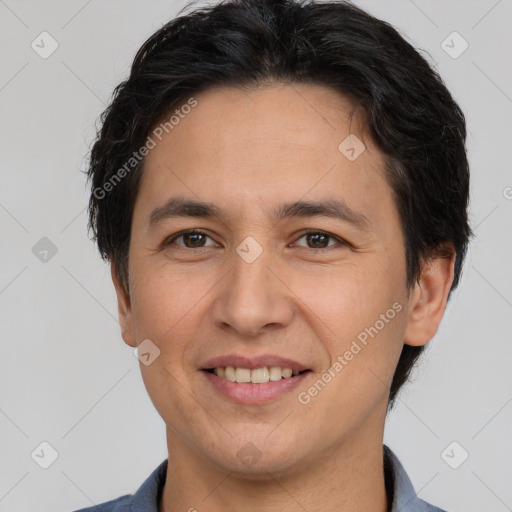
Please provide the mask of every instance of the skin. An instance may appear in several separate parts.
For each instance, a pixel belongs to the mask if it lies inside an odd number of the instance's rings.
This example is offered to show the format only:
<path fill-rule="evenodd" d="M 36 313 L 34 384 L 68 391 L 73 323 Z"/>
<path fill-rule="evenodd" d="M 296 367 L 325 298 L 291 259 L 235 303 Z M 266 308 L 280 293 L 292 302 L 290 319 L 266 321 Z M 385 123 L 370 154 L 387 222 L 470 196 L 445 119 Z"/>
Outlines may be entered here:
<path fill-rule="evenodd" d="M 349 122 L 350 102 L 336 92 L 320 86 L 276 84 L 247 92 L 232 88 L 215 89 L 196 96 L 198 103 L 148 154 L 134 212 L 129 253 L 129 295 L 113 271 L 124 341 L 132 347 L 149 338 L 162 351 L 150 366 L 140 365 L 147 392 L 166 424 L 169 467 L 159 511 L 172 512 L 194 508 L 200 511 L 301 511 L 305 510 L 385 512 L 390 505 L 385 491 L 382 450 L 384 423 L 391 381 L 403 344 L 423 345 L 433 337 L 443 316 L 453 275 L 454 257 L 428 261 L 416 286 L 407 290 L 404 241 L 398 213 L 384 173 L 384 159 L 364 131 L 364 122 L 356 116 Z M 218 394 L 199 369 L 208 358 L 229 354 L 247 355 L 273 354 L 299 361 L 313 370 L 298 388 L 264 405 L 239 405 Z M 285 201 L 341 199 L 370 220 L 366 230 L 342 220 L 318 216 L 271 220 L 267 211 Z M 308 404 L 299 403 L 298 393 L 307 389 L 346 352 L 357 335 L 374 324 L 396 302 L 404 307 Z M 222 218 L 170 218 L 151 226 L 148 219 L 152 211 L 174 196 L 215 203 L 224 210 Z M 351 132 L 367 146 L 365 152 L 351 162 L 337 148 Z M 254 238 L 264 251 L 254 262 L 248 264 L 235 250 L 248 235 Z M 236 454 L 250 441 L 259 452 L 259 460 L 248 467 Z M 207 236 L 169 241 L 172 234 L 191 228 L 203 230 Z M 303 236 L 307 227 L 330 234 L 329 238 Z"/>

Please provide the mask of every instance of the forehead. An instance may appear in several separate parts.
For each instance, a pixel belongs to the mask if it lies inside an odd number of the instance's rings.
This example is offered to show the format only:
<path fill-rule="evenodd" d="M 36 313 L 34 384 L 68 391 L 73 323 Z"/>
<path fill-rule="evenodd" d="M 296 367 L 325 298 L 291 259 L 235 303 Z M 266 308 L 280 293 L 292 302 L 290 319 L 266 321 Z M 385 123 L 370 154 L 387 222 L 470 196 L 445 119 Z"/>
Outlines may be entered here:
<path fill-rule="evenodd" d="M 180 110 L 180 106 L 175 107 L 174 124 L 161 131 L 160 140 L 154 137 L 156 145 L 146 157 L 139 195 L 154 205 L 164 202 L 169 195 L 175 193 L 207 201 L 217 200 L 233 207 L 241 205 L 293 201 L 305 196 L 319 200 L 327 193 L 338 192 L 360 208 L 371 207 L 377 195 L 391 194 L 384 176 L 384 159 L 365 133 L 364 120 L 357 113 L 351 117 L 353 107 L 350 101 L 337 92 L 322 86 L 298 84 L 288 85 L 276 84 L 271 86 L 248 91 L 235 88 L 215 88 L 195 96 L 195 107 Z M 346 148 L 355 144 L 356 152 L 362 151 L 356 159 L 347 158 Z"/>
<path fill-rule="evenodd" d="M 338 148 L 342 136 L 353 133 L 364 139 L 364 124 L 360 115 L 351 116 L 354 107 L 350 101 L 337 92 L 319 85 L 291 84 L 287 85 L 278 83 L 248 91 L 232 87 L 214 88 L 195 96 L 196 105 L 178 118 L 174 116 L 176 124 L 163 133 L 162 141 L 169 151 L 187 149 L 187 159 L 215 158 L 216 162 L 222 159 L 259 157 L 252 160 L 255 167 L 259 162 L 266 163 L 266 153 L 258 153 L 262 147 L 267 147 L 274 157 L 278 151 L 294 161 L 299 161 L 306 156 L 339 158 L 340 154 Z M 156 151 L 152 151 L 147 159 L 149 164 L 162 162 L 162 157 L 169 162 L 161 143 Z M 162 119 L 163 123 L 170 117 L 167 113 Z M 174 112 L 181 110 L 179 104 Z"/>

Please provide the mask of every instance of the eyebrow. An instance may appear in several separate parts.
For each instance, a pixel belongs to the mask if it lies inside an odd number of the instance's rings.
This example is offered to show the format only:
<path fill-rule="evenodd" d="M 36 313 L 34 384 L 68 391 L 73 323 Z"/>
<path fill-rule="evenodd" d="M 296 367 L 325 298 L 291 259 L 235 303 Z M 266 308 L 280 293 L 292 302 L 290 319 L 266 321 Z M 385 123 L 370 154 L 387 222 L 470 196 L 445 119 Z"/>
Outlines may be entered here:
<path fill-rule="evenodd" d="M 371 230 L 371 223 L 365 215 L 348 206 L 345 201 L 338 199 L 330 199 L 322 201 L 298 201 L 279 205 L 271 210 L 269 217 L 273 220 L 280 221 L 288 218 L 321 216 L 341 220 L 361 229 Z M 189 199 L 181 197 L 172 197 L 164 204 L 154 209 L 149 216 L 149 225 L 153 226 L 167 219 L 183 217 L 210 218 L 216 217 L 223 219 L 226 215 L 221 208 L 212 203 Z"/>

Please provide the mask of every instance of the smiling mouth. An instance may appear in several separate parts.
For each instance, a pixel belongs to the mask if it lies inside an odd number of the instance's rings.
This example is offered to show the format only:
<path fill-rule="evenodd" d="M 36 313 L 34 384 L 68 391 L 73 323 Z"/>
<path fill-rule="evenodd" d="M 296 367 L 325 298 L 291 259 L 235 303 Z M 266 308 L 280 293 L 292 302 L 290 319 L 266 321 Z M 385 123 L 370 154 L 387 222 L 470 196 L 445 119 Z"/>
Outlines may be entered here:
<path fill-rule="evenodd" d="M 217 367 L 203 370 L 209 373 L 213 374 L 222 379 L 235 383 L 243 383 L 262 384 L 270 382 L 276 382 L 285 379 L 291 379 L 300 375 L 311 371 L 312 370 L 294 371 L 290 368 L 274 366 L 251 369 L 231 366 L 225 367 Z"/>

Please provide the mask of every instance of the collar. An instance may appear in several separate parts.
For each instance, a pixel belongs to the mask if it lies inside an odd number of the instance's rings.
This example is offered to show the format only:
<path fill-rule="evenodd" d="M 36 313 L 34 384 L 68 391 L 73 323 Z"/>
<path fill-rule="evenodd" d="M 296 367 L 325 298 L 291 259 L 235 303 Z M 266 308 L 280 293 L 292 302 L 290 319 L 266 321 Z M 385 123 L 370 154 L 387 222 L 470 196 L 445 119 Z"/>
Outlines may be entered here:
<path fill-rule="evenodd" d="M 441 509 L 427 503 L 417 496 L 412 483 L 399 460 L 389 447 L 383 444 L 384 466 L 388 496 L 392 501 L 390 512 L 446 512 Z M 158 466 L 144 482 L 133 496 L 124 496 L 111 502 L 111 507 L 100 508 L 102 512 L 158 512 L 158 504 L 165 482 L 168 464 L 168 458 Z M 91 512 L 96 508 L 92 507 Z M 392 488 L 392 498 L 390 495 Z"/>

